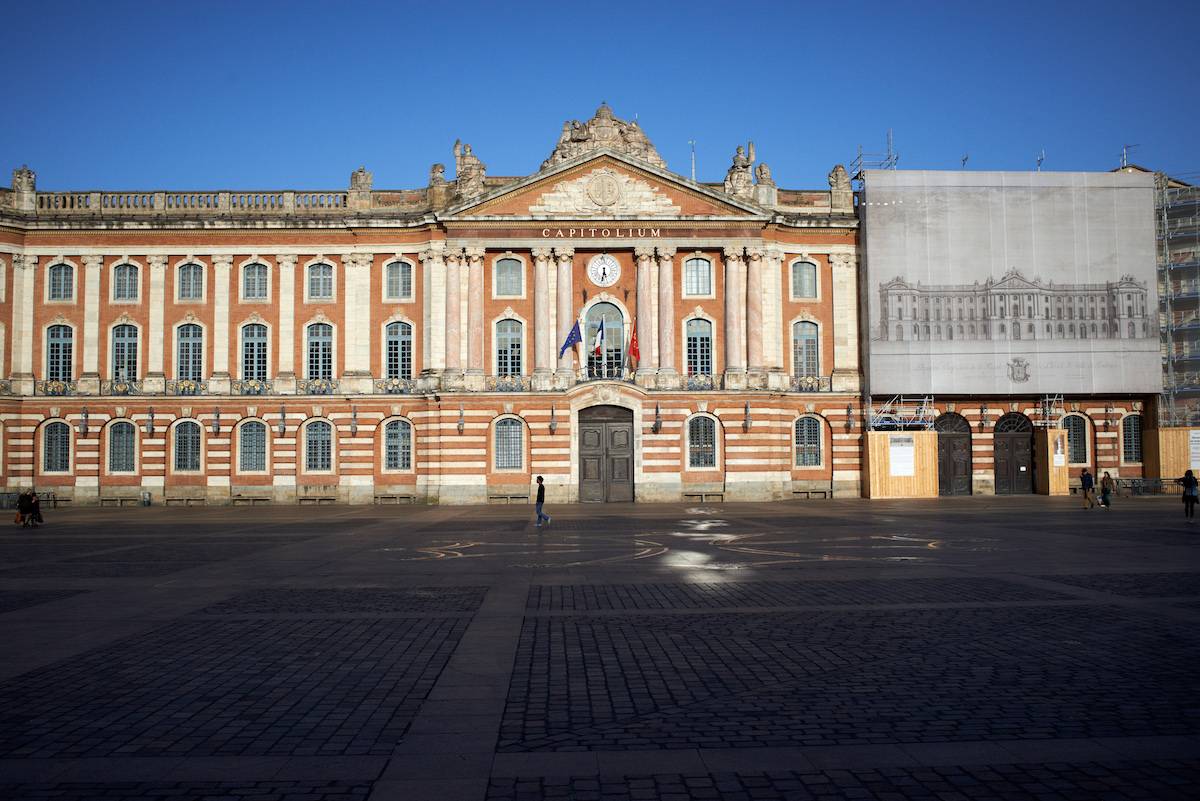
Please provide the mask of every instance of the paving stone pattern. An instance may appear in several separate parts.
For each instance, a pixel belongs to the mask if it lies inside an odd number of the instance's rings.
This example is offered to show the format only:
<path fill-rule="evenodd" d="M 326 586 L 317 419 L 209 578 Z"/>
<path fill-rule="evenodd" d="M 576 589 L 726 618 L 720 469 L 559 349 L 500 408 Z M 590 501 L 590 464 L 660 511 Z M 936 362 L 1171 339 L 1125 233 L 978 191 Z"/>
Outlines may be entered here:
<path fill-rule="evenodd" d="M 344 613 L 371 614 L 426 612 L 472 612 L 478 609 L 487 591 L 485 586 L 440 588 L 436 587 L 413 587 L 401 589 L 351 588 L 273 588 L 245 592 L 200 611 L 207 615 L 290 614 L 324 615 Z"/>
<path fill-rule="evenodd" d="M 165 561 L 145 562 L 132 562 L 116 561 L 112 562 L 72 561 L 66 561 L 26 565 L 19 568 L 0 571 L 0 577 L 13 578 L 131 578 L 160 576 L 205 566 L 208 562 L 169 562 Z"/>
<path fill-rule="evenodd" d="M 523 627 L 501 731 L 500 752 L 794 746 L 1193 734 L 1200 731 L 1200 708 L 1192 688 L 1200 641 L 1164 623 L 1102 607 L 1014 607 L 811 613 L 557 617 L 528 619 Z"/>
<path fill-rule="evenodd" d="M 1170 573 L 1126 573 L 1045 575 L 1040 578 L 1089 589 L 1111 593 L 1123 596 L 1142 597 L 1162 597 L 1200 595 L 1200 573 L 1188 572 Z"/>
<path fill-rule="evenodd" d="M 0 590 L 0 614 L 30 607 L 80 594 L 81 590 L 67 590 L 31 590 L 27 591 L 13 590 Z"/>
<path fill-rule="evenodd" d="M 526 609 L 541 611 L 577 610 L 628 610 L 793 606 L 815 605 L 1040 601 L 1070 599 L 1068 595 L 991 578 L 914 578 L 916 579 L 788 582 L 697 583 L 594 585 L 536 585 L 530 588 Z"/>
<path fill-rule="evenodd" d="M 143 783 L 129 782 L 107 783 L 11 784 L 0 784 L 0 797 L 8 801 L 149 801 L 328 801 L 353 801 L 367 798 L 370 791 L 370 782 L 335 781 L 294 781 Z"/>
<path fill-rule="evenodd" d="M 910 768 L 796 772 L 696 774 L 664 774 L 624 777 L 491 779 L 487 795 L 488 801 L 744 801 L 816 801 L 820 799 L 862 799 L 866 801 L 1142 801 L 1194 801 L 1200 782 L 1200 761 L 1143 761 L 1001 765 L 970 767 Z"/>
<path fill-rule="evenodd" d="M 30 757 L 257 755 L 386 755 L 392 752 L 468 624 L 465 618 L 436 619 L 338 620 L 188 620 L 20 676 L 0 686 L 0 757 Z"/>

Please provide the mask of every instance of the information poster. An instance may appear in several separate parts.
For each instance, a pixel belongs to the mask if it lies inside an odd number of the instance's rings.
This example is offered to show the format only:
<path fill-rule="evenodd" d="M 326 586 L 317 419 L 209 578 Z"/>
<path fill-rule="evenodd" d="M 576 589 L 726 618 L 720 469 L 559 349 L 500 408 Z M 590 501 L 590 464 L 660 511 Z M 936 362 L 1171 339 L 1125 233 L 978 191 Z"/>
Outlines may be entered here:
<path fill-rule="evenodd" d="M 894 477 L 911 477 L 915 475 L 915 445 L 913 435 L 892 435 L 889 439 L 889 459 L 890 475 Z"/>
<path fill-rule="evenodd" d="M 1191 469 L 1196 470 L 1200 470 L 1200 430 L 1189 430 L 1189 464 Z"/>
<path fill-rule="evenodd" d="M 1066 459 L 1064 441 L 1064 437 L 1056 436 L 1054 440 L 1054 447 L 1053 462 L 1055 467 L 1061 467 L 1066 466 Z"/>

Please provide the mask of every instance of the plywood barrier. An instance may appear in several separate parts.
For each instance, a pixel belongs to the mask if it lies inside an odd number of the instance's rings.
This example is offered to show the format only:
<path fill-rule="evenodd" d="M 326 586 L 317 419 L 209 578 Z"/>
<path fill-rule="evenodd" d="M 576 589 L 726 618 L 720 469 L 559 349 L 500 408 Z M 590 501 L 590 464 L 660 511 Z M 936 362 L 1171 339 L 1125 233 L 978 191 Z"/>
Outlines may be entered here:
<path fill-rule="evenodd" d="M 1165 429 L 1148 429 L 1143 432 L 1143 461 L 1147 477 L 1160 478 L 1169 480 L 1181 477 L 1189 468 L 1200 474 L 1200 429 L 1190 428 L 1167 428 Z M 1197 442 L 1196 454 L 1197 458 L 1193 460 L 1191 442 L 1194 437 Z"/>
<path fill-rule="evenodd" d="M 937 432 L 930 430 L 910 431 L 867 431 L 866 468 L 869 478 L 867 485 L 867 496 L 871 498 L 932 498 L 938 496 Z"/>
<path fill-rule="evenodd" d="M 1035 431 L 1034 439 L 1035 489 L 1038 494 L 1051 495 L 1068 495 L 1070 491 L 1067 452 L 1067 431 L 1060 429 L 1049 429 L 1043 428 Z"/>

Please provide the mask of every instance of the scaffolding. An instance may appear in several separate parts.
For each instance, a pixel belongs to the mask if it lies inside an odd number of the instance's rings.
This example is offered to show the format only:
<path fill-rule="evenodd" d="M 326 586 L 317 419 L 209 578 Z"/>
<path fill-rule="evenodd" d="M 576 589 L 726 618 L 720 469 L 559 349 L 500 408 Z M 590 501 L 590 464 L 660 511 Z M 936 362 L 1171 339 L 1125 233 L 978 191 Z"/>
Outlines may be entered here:
<path fill-rule="evenodd" d="M 1200 425 L 1200 187 L 1156 172 L 1156 226 L 1158 279 L 1164 391 L 1159 406 L 1160 425 L 1172 426 Z"/>
<path fill-rule="evenodd" d="M 898 165 L 899 156 L 894 147 L 893 130 L 889 129 L 887 133 L 887 148 L 886 153 L 865 153 L 861 144 L 858 147 L 857 156 L 850 162 L 849 173 L 853 181 L 861 183 L 862 179 L 862 173 L 866 170 L 876 169 L 881 170 L 889 169 L 894 171 Z"/>
<path fill-rule="evenodd" d="M 876 405 L 872 399 L 870 403 L 869 423 L 872 430 L 932 429 L 937 415 L 932 395 L 909 397 L 896 395 L 882 404 Z"/>
<path fill-rule="evenodd" d="M 1034 426 L 1045 428 L 1057 428 L 1065 412 L 1062 394 L 1044 394 L 1039 403 L 1039 414 L 1034 422 Z"/>

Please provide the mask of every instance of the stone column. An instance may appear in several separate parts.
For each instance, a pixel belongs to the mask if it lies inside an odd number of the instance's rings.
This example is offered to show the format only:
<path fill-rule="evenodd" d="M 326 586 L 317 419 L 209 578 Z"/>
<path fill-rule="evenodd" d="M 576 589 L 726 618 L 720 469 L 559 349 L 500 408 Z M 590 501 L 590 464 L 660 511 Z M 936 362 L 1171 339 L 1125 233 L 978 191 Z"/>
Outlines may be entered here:
<path fill-rule="evenodd" d="M 465 250 L 468 274 L 468 366 L 466 372 L 466 388 L 470 390 L 482 390 L 484 386 L 484 323 L 483 314 L 484 296 L 483 263 L 485 250 L 479 247 L 472 247 Z"/>
<path fill-rule="evenodd" d="M 100 347 L 99 322 L 102 303 L 100 292 L 101 277 L 103 266 L 103 257 L 96 255 L 84 256 L 84 281 L 83 304 L 84 319 L 82 337 L 82 370 L 78 384 L 79 392 L 86 394 L 98 394 L 100 387 L 99 365 Z"/>
<path fill-rule="evenodd" d="M 422 377 L 425 381 L 425 388 L 430 390 L 439 388 L 446 363 L 446 273 L 444 257 L 445 243 L 440 241 L 431 243 L 429 248 L 421 253 L 424 294 L 422 327 L 423 331 L 423 364 Z"/>
<path fill-rule="evenodd" d="M 296 389 L 296 376 L 294 363 L 295 349 L 295 279 L 297 256 L 283 254 L 275 256 L 278 269 L 278 329 L 276 337 L 277 362 L 278 368 L 275 374 L 275 390 L 280 393 L 294 393 Z"/>
<path fill-rule="evenodd" d="M 747 250 L 746 305 L 746 324 L 747 362 L 750 386 L 754 388 L 761 388 L 765 386 L 763 330 L 763 293 L 762 276 L 764 252 L 760 247 Z"/>
<path fill-rule="evenodd" d="M 656 382 L 659 389 L 671 389 L 678 388 L 681 379 L 676 368 L 675 345 L 677 338 L 675 314 L 674 264 L 675 248 L 657 247 L 659 298 L 658 329 L 659 345 L 659 365 Z"/>
<path fill-rule="evenodd" d="M 554 333 L 551 326 L 549 284 L 549 264 L 552 254 L 549 248 L 539 248 L 532 251 L 534 270 L 534 368 L 532 376 L 532 389 L 542 391 L 551 389 L 554 366 Z"/>
<path fill-rule="evenodd" d="M 33 329 L 34 285 L 38 258 L 21 254 L 13 254 L 13 315 L 12 338 L 13 355 L 12 364 L 12 386 L 14 394 L 32 395 L 34 391 L 34 378 L 32 360 L 35 333 Z"/>
<path fill-rule="evenodd" d="M 776 247 L 769 247 L 766 251 L 765 262 L 763 266 L 764 304 L 763 308 L 764 324 L 764 358 L 768 372 L 768 388 L 776 390 L 786 390 L 790 383 L 785 371 L 784 348 L 785 339 L 782 304 L 783 295 L 782 284 L 782 270 L 783 252 Z"/>
<path fill-rule="evenodd" d="M 161 393 L 165 391 L 165 345 L 173 340 L 166 331 L 164 321 L 166 300 L 165 293 L 167 257 L 160 255 L 148 256 L 149 271 L 148 294 L 148 306 L 149 328 L 147 338 L 147 347 L 146 372 L 143 381 L 143 388 L 146 393 Z M 216 340 L 214 330 L 213 335 L 214 349 Z"/>
<path fill-rule="evenodd" d="M 373 258 L 371 254 L 356 253 L 343 255 L 344 290 L 343 294 L 344 348 L 343 373 L 341 377 L 341 391 L 349 393 L 370 393 L 372 389 L 372 374 L 370 362 L 370 349 L 372 325 L 371 316 L 371 293 L 370 280 Z"/>
<path fill-rule="evenodd" d="M 745 386 L 744 336 L 745 330 L 744 310 L 745 306 L 744 279 L 745 263 L 744 256 L 741 248 L 727 248 L 724 253 L 725 282 L 724 286 L 725 376 L 725 389 L 739 389 Z"/>
<path fill-rule="evenodd" d="M 232 255 L 217 255 L 212 257 L 213 269 L 213 371 L 210 380 L 210 391 L 216 394 L 227 394 L 230 390 L 231 379 L 230 370 L 230 281 L 232 269 Z"/>
<path fill-rule="evenodd" d="M 578 315 L 574 306 L 573 289 L 573 266 L 574 250 L 570 248 L 554 248 L 554 255 L 557 262 L 557 314 L 558 336 L 555 345 L 556 353 L 577 321 Z M 557 388 L 564 389 L 573 385 L 575 376 L 574 357 L 574 345 L 558 361 L 558 374 L 556 384 Z"/>
<path fill-rule="evenodd" d="M 461 269 L 460 264 L 464 260 L 461 249 L 449 249 L 446 253 L 444 259 L 446 278 L 445 370 L 443 385 L 448 389 L 461 386 L 462 369 L 461 348 L 461 296 L 460 287 Z"/>
<path fill-rule="evenodd" d="M 656 334 L 653 324 L 653 297 L 652 280 L 654 252 L 653 247 L 638 247 L 634 251 L 637 265 L 636 282 L 637 291 L 636 302 L 636 316 L 633 329 L 638 333 L 639 350 L 644 355 L 639 361 L 635 375 L 635 382 L 643 386 L 649 386 L 657 368 L 649 357 L 652 347 L 650 342 Z"/>
<path fill-rule="evenodd" d="M 857 271 L 855 256 L 845 253 L 830 254 L 832 284 L 834 353 L 831 388 L 835 391 L 858 392 L 861 385 L 859 364 Z"/>

